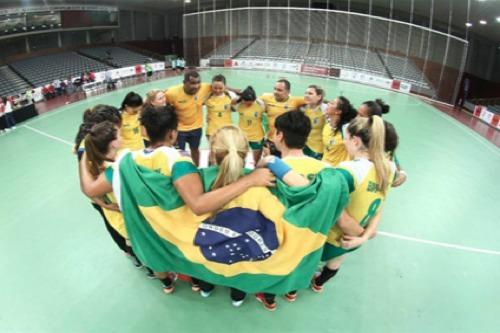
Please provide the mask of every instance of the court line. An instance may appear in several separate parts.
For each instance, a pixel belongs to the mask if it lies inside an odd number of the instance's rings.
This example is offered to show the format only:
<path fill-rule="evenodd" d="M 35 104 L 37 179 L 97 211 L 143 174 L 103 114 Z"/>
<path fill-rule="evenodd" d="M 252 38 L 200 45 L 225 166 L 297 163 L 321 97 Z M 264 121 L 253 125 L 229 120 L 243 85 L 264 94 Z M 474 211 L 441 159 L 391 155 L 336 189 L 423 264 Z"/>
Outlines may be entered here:
<path fill-rule="evenodd" d="M 27 125 L 25 125 L 21 126 L 39 134 L 60 142 L 70 146 L 73 146 L 74 144 L 68 141 L 63 139 L 49 134 L 45 132 L 39 130 Z"/>
<path fill-rule="evenodd" d="M 428 240 L 407 236 L 386 232 L 382 231 L 378 231 L 377 234 L 385 237 L 399 239 L 419 243 L 433 245 L 439 247 L 448 248 L 465 251 L 500 256 L 500 251 L 489 250 L 465 246 L 457 244 L 447 243 Z M 73 143 L 39 130 L 31 127 L 27 125 L 22 126 L 26 128 L 47 137 L 70 146 L 73 146 Z"/>
<path fill-rule="evenodd" d="M 419 243 L 428 244 L 440 247 L 447 248 L 455 249 L 469 252 L 473 252 L 493 255 L 500 256 L 500 251 L 489 250 L 465 246 L 456 244 L 440 242 L 428 240 L 412 237 L 385 232 L 381 231 L 377 231 L 377 234 L 380 235 L 391 238 L 399 239 Z"/>
<path fill-rule="evenodd" d="M 496 155 L 500 156 L 500 150 L 491 142 L 487 139 L 482 136 L 474 130 L 466 125 L 462 123 L 457 119 L 450 115 L 441 111 L 432 105 L 420 100 L 420 104 L 426 108 L 423 108 L 429 110 L 434 113 L 439 117 L 452 124 L 456 127 L 467 133 L 471 137 L 478 142 L 483 146 Z"/>

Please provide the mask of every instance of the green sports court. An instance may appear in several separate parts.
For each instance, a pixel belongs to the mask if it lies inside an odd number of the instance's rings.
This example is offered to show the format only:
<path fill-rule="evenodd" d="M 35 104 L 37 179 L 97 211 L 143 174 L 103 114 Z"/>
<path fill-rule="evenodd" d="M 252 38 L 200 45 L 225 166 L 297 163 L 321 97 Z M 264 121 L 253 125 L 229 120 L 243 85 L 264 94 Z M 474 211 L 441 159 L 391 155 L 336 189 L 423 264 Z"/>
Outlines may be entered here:
<path fill-rule="evenodd" d="M 228 291 L 220 286 L 207 300 L 192 291 L 187 283 L 179 281 L 173 294 L 165 296 L 158 280 L 147 280 L 144 269 L 136 269 L 111 240 L 100 217 L 80 191 L 76 158 L 72 153 L 72 144 L 84 110 L 98 104 L 119 106 L 126 93 L 133 90 L 143 96 L 153 88 L 165 89 L 182 81 L 179 76 L 121 89 L 65 106 L 20 124 L 17 130 L 0 137 L 0 187 L 0 268 L 0 332 L 229 332 L 497 332 L 500 325 L 500 272 L 499 183 L 500 149 L 467 127 L 418 98 L 409 95 L 338 80 L 276 72 L 213 69 L 201 72 L 203 82 L 209 82 L 213 74 L 225 74 L 229 86 L 241 89 L 251 84 L 259 94 L 271 91 L 277 78 L 285 77 L 292 82 L 292 96 L 302 95 L 308 85 L 317 84 L 326 89 L 328 99 L 344 94 L 356 106 L 367 100 L 381 98 L 391 106 L 391 112 L 384 117 L 394 124 L 400 137 L 398 157 L 409 178 L 404 185 L 390 191 L 377 237 L 349 256 L 336 278 L 327 285 L 321 295 L 303 289 L 293 305 L 280 298 L 277 312 L 266 312 L 250 294 L 241 308 L 231 307 Z M 237 114 L 233 114 L 233 122 L 237 124 Z"/>

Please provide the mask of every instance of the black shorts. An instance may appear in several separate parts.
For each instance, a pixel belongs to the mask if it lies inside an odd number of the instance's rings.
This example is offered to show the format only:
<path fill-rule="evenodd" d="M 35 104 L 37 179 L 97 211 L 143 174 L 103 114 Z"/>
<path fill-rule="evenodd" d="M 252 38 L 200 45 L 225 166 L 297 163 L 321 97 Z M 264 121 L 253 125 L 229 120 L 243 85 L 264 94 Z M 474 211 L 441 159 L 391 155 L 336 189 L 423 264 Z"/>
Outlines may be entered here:
<path fill-rule="evenodd" d="M 177 147 L 182 150 L 185 150 L 186 146 L 186 142 L 187 144 L 188 142 L 190 149 L 198 149 L 199 147 L 202 135 L 202 130 L 201 128 L 189 131 L 180 131 L 178 132 L 177 143 Z"/>

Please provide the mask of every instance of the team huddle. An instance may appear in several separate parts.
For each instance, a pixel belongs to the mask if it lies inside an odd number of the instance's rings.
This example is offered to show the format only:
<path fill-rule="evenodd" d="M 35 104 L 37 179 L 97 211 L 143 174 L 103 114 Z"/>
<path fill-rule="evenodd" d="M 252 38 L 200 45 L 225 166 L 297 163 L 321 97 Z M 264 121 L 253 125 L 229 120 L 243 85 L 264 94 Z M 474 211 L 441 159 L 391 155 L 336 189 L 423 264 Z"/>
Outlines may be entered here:
<path fill-rule="evenodd" d="M 162 176 L 191 215 L 187 215 L 199 228 L 192 243 L 204 251 L 200 237 L 209 232 L 222 234 L 236 239 L 238 235 L 210 222 L 237 205 L 239 199 L 250 197 L 260 216 L 267 216 L 266 205 L 277 200 L 273 193 L 277 183 L 290 188 L 306 188 L 322 175 L 339 178 L 339 188 L 346 189 L 333 196 L 346 196 L 338 212 L 324 212 L 330 224 L 321 245 L 320 257 L 316 264 L 323 262 L 322 268 L 304 279 L 313 291 L 319 293 L 327 282 L 337 274 L 345 257 L 375 236 L 381 218 L 383 205 L 390 188 L 399 186 L 406 181 L 406 174 L 401 168 L 395 154 L 399 138 L 393 125 L 382 119 L 382 115 L 389 112 L 389 106 L 380 100 L 364 102 L 357 110 L 346 97 L 342 96 L 326 101 L 325 91 L 317 85 L 309 85 L 303 97 L 290 96 L 291 84 L 286 78 L 276 81 L 273 93 L 258 97 L 251 85 L 242 90 L 229 87 L 223 74 L 214 76 L 211 83 L 202 83 L 198 71 L 187 71 L 182 84 L 163 90 L 151 90 L 144 99 L 133 91 L 126 95 L 120 109 L 104 104 L 85 111 L 75 142 L 79 163 L 80 184 L 83 193 L 91 199 L 93 207 L 100 213 L 113 240 L 132 260 L 137 267 L 146 267 L 148 277 L 160 279 L 166 294 L 174 292 L 177 273 L 187 274 L 181 267 L 170 267 L 169 271 L 157 271 L 131 230 L 126 227 L 134 217 L 125 213 L 117 179 L 125 176 L 118 167 L 126 158 L 140 169 Z M 249 291 L 229 283 L 214 283 L 194 274 L 189 274 L 192 290 L 208 298 L 217 284 L 230 287 L 230 298 L 235 307 L 241 306 Z M 261 252 L 253 258 L 243 253 L 239 261 L 264 261 L 275 256 L 283 239 L 264 239 L 256 232 L 247 232 L 251 237 L 244 242 L 254 242 Z M 272 311 L 277 308 L 276 293 L 261 289 L 255 296 L 265 309 Z M 209 168 L 200 169 L 200 143 L 204 133 L 209 141 Z M 289 303 L 297 299 L 298 291 L 291 288 L 282 294 Z M 227 243 L 228 252 L 224 264 L 233 265 L 233 251 Z M 252 171 L 244 168 L 248 160 L 253 161 L 255 167 Z M 238 125 L 233 125 L 232 112 L 239 115 Z M 203 129 L 203 108 L 206 108 L 206 130 Z M 229 224 L 246 223 L 235 218 Z M 269 242 L 276 243 L 271 252 Z M 205 255 L 216 257 L 215 251 Z"/>

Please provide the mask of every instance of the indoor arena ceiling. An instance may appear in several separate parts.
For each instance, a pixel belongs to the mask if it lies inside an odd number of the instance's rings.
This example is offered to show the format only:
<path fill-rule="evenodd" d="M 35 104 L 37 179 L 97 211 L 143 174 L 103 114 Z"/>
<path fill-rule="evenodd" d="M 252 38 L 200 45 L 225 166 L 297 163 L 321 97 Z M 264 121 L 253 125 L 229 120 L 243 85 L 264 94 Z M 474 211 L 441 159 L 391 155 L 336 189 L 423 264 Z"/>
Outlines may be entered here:
<path fill-rule="evenodd" d="M 414 23 L 428 25 L 428 19 L 431 14 L 431 8 L 435 8 L 432 14 L 434 18 L 433 23 L 441 31 L 446 30 L 450 16 L 450 3 L 453 7 L 451 19 L 455 34 L 463 35 L 460 30 L 464 31 L 466 22 L 472 23 L 472 27 L 467 28 L 474 33 L 495 41 L 500 42 L 500 0 L 349 0 L 230 0 L 127 0 L 24 0 L 18 1 L 0 0 L 0 7 L 11 7 L 37 5 L 86 4 L 115 5 L 121 8 L 134 9 L 144 8 L 162 11 L 166 11 L 176 8 L 190 12 L 195 11 L 199 8 L 203 10 L 208 10 L 214 7 L 219 8 L 248 6 L 249 2 L 253 6 L 279 6 L 306 7 L 310 4 L 314 6 L 325 6 L 327 2 L 332 9 L 347 10 L 348 2 L 352 11 L 367 13 L 370 1 L 373 7 L 372 14 L 389 17 L 391 2 L 394 10 L 394 18 L 404 21 L 410 21 L 410 10 L 413 2 L 415 16 Z M 486 25 L 480 24 L 480 20 L 486 20 Z"/>

